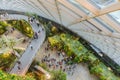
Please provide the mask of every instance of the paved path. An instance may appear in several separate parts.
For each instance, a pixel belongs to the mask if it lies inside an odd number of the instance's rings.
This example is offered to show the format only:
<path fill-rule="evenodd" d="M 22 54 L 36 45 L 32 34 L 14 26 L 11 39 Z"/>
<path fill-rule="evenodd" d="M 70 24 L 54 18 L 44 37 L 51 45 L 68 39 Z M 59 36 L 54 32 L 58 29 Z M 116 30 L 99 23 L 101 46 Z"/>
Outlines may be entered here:
<path fill-rule="evenodd" d="M 44 41 L 45 39 L 45 33 L 44 29 L 43 32 L 41 26 L 38 27 L 34 22 L 32 25 L 33 30 L 36 32 L 38 32 L 40 29 L 41 32 L 39 36 L 38 35 L 38 39 L 33 39 L 30 44 L 27 48 L 25 52 L 23 54 L 19 60 L 21 63 L 20 68 L 21 68 L 19 71 L 18 67 L 18 63 L 16 63 L 12 70 L 11 69 L 10 73 L 20 75 L 25 75 L 25 74 L 28 70 L 37 52 L 40 47 Z M 31 50 L 31 46 L 30 45 L 34 46 L 33 47 L 33 50 Z"/>

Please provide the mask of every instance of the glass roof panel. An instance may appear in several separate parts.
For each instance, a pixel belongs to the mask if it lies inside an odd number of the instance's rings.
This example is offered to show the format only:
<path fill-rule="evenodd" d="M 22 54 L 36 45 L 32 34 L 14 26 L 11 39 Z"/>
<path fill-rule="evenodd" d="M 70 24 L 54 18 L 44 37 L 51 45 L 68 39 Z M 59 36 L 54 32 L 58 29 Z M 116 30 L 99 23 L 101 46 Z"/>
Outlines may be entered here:
<path fill-rule="evenodd" d="M 115 20 L 120 23 L 120 10 L 117 11 L 109 13 L 110 16 Z"/>
<path fill-rule="evenodd" d="M 87 14 L 90 14 L 90 11 L 85 8 L 81 5 L 75 0 L 66 0 L 73 5 Z"/>
<path fill-rule="evenodd" d="M 98 17 L 94 18 L 95 20 L 101 24 L 101 25 L 107 29 L 112 32 L 118 32 L 116 30 L 111 27 L 111 26 L 106 23 L 101 19 Z"/>
<path fill-rule="evenodd" d="M 111 4 L 117 1 L 118 0 L 87 0 L 91 2 L 96 6 L 101 9 L 106 7 Z"/>

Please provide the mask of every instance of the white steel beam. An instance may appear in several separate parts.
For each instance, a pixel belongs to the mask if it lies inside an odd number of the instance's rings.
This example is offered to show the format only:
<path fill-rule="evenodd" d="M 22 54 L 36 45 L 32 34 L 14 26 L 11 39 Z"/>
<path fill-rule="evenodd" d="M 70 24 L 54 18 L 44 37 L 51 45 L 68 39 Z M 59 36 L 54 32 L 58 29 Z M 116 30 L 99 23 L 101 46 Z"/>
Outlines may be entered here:
<path fill-rule="evenodd" d="M 96 15 L 84 17 L 77 20 L 68 25 L 69 26 L 73 25 L 85 20 L 89 20 L 89 19 L 103 15 L 114 11 L 120 10 L 120 1 L 118 2 L 117 2 L 107 7 L 100 10 L 96 12 Z M 95 9 L 94 12 L 96 11 Z"/>
<path fill-rule="evenodd" d="M 62 19 L 60 11 L 57 0 L 53 0 L 55 1 L 55 3 L 57 10 L 60 22 L 62 25 Z"/>
<path fill-rule="evenodd" d="M 44 3 L 39 0 L 37 0 L 42 6 L 53 18 L 53 20 L 57 20 L 56 19 L 51 13 L 48 9 L 48 8 L 43 4 Z"/>
<path fill-rule="evenodd" d="M 78 13 L 79 15 L 83 17 L 87 17 L 87 15 L 82 11 L 73 5 L 71 4 L 66 0 L 58 0 L 58 2 L 59 2 L 67 7 L 71 10 Z"/>
<path fill-rule="evenodd" d="M 97 8 L 86 0 L 76 0 L 79 4 L 83 6 L 91 12 L 96 15 L 98 15 L 99 9 Z"/>
<path fill-rule="evenodd" d="M 111 32 L 107 29 L 104 27 L 99 23 L 95 20 L 93 19 L 89 19 L 88 21 L 92 23 L 98 28 L 107 34 L 107 35 L 111 35 L 113 33 Z"/>
<path fill-rule="evenodd" d="M 100 18 L 108 24 L 114 29 L 119 32 L 120 32 L 120 25 L 118 24 L 108 16 L 107 15 L 103 15 L 98 17 Z"/>

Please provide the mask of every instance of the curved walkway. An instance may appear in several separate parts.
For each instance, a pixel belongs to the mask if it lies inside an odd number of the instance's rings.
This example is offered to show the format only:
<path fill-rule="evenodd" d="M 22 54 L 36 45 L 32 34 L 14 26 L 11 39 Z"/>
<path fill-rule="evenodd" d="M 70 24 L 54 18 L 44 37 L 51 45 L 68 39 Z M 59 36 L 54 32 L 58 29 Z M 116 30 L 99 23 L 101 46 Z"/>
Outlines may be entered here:
<path fill-rule="evenodd" d="M 30 44 L 27 48 L 23 54 L 20 58 L 19 61 L 22 63 L 19 65 L 20 64 L 16 63 L 12 70 L 11 69 L 10 73 L 19 75 L 23 76 L 21 75 L 25 75 L 29 68 L 32 62 L 33 61 L 36 54 L 38 50 L 44 41 L 45 39 L 45 31 L 41 29 L 44 27 L 40 26 L 39 27 L 35 24 L 37 23 L 34 23 L 31 25 L 34 31 L 37 32 L 40 30 L 41 31 L 39 35 L 38 34 L 38 39 L 33 39 Z M 28 19 L 24 16 L 21 16 L 20 20 L 21 18 L 26 20 Z M 10 14 L 10 16 L 14 18 L 14 17 L 18 17 L 15 15 L 11 16 Z M 31 44 L 33 47 L 33 49 L 31 49 Z M 20 67 L 20 69 L 18 69 L 18 66 L 20 66 Z"/>

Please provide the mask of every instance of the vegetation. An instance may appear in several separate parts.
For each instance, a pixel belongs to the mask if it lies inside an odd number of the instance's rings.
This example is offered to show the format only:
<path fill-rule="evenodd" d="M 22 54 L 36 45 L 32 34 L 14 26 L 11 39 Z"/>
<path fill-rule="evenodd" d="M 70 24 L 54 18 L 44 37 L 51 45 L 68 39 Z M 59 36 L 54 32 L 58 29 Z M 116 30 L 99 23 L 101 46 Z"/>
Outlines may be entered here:
<path fill-rule="evenodd" d="M 33 13 L 26 12 L 25 15 L 29 17 L 33 17 L 34 16 L 36 18 L 38 18 L 37 14 Z"/>
<path fill-rule="evenodd" d="M 10 26 L 10 28 L 14 27 L 16 28 L 25 35 L 31 38 L 32 38 L 34 33 L 29 23 L 28 23 L 24 20 L 10 20 L 6 21 L 0 21 L 0 35 L 1 35 L 3 36 L 0 36 L 0 70 L 7 71 L 9 71 L 12 66 L 13 68 L 13 64 L 16 59 L 17 59 L 16 54 L 17 53 L 21 53 L 23 52 L 23 48 L 16 48 L 15 45 L 22 42 L 23 40 L 23 38 L 17 39 L 7 36 L 2 35 L 2 34 L 6 32 L 9 28 Z M 27 77 L 29 76 L 25 77 L 21 77 L 14 75 L 7 74 L 1 71 L 0 72 L 0 80 L 36 80 L 31 77 Z"/>
<path fill-rule="evenodd" d="M 39 63 L 38 61 L 34 60 L 31 65 L 27 73 L 27 76 L 29 76 L 29 75 L 33 77 L 34 77 L 35 80 L 46 80 L 46 76 L 42 73 L 34 68 L 35 65 L 39 65 L 44 68 L 46 68 L 48 67 L 44 64 Z"/>
<path fill-rule="evenodd" d="M 49 37 L 48 40 L 49 41 L 51 46 L 53 47 L 56 46 L 60 51 L 60 49 L 64 49 L 64 50 L 67 54 L 69 56 L 73 56 L 73 55 L 77 56 L 81 56 L 81 55 L 86 53 L 87 51 L 87 50 L 80 42 L 79 44 L 78 38 L 76 38 L 68 34 L 59 34 L 61 35 L 56 35 L 52 37 Z"/>
<path fill-rule="evenodd" d="M 40 63 L 39 66 L 40 66 L 44 69 L 48 71 L 49 71 L 48 66 L 47 68 L 47 64 L 44 63 Z"/>
<path fill-rule="evenodd" d="M 31 38 L 33 37 L 34 33 L 31 26 L 30 25 L 27 21 L 23 20 L 10 20 L 6 21 L 0 21 L 0 35 L 7 31 L 7 28 L 11 26 L 16 28 L 17 29 L 25 35 Z"/>
<path fill-rule="evenodd" d="M 111 70 L 105 65 L 95 56 L 94 57 L 93 52 L 90 52 L 92 51 L 86 49 L 78 40 L 78 38 L 76 38 L 68 34 L 64 34 L 63 32 L 63 34 L 52 36 L 54 37 L 49 37 L 48 40 L 52 48 L 55 46 L 59 49 L 57 50 L 61 49 L 65 51 L 68 56 L 74 56 L 74 58 L 71 63 L 76 62 L 78 63 L 83 62 L 88 64 L 89 69 L 92 74 L 94 74 L 100 78 L 100 80 L 120 80 L 120 78 L 115 75 L 112 71 L 113 70 Z"/>
<path fill-rule="evenodd" d="M 7 53 L 15 53 L 16 50 L 19 54 L 20 53 L 23 51 L 22 49 L 14 48 L 15 45 L 19 44 L 24 40 L 22 38 L 18 39 L 17 39 L 10 37 L 6 36 L 2 35 L 4 36 L 1 36 L 0 41 L 0 53 L 4 53 L 2 54 Z"/>
<path fill-rule="evenodd" d="M 60 70 L 58 71 L 52 71 L 52 76 L 51 80 L 66 80 L 66 74 Z"/>
<path fill-rule="evenodd" d="M 4 33 L 6 30 L 7 32 L 7 27 L 10 26 L 6 21 L 0 21 L 0 35 Z"/>
<path fill-rule="evenodd" d="M 111 69 L 110 71 L 110 68 L 106 66 L 99 60 L 91 53 L 88 53 L 88 58 L 87 63 L 89 67 L 90 72 L 93 74 L 97 75 L 100 79 L 101 80 L 120 80 L 120 78 L 115 75 L 112 71 Z"/>
<path fill-rule="evenodd" d="M 31 38 L 33 37 L 34 33 L 32 28 L 28 22 L 24 20 L 10 20 L 6 22 L 10 23 L 8 24 L 12 24 L 10 25 L 14 27 L 17 29 L 22 33 L 27 36 Z"/>
<path fill-rule="evenodd" d="M 10 66 L 14 61 L 16 58 L 16 57 L 9 53 L 3 53 L 5 54 L 0 54 L 0 70 L 4 70 L 5 71 L 9 70 Z"/>
<path fill-rule="evenodd" d="M 30 76 L 27 76 L 21 77 L 14 74 L 9 74 L 4 72 L 0 70 L 0 80 L 36 80 L 34 78 L 29 75 Z"/>
<path fill-rule="evenodd" d="M 34 68 L 35 65 L 38 65 L 50 73 L 51 76 L 50 76 L 48 80 L 66 80 L 66 75 L 63 71 L 59 70 L 55 71 L 55 70 L 50 71 L 45 63 L 39 63 L 38 61 L 34 60 L 27 74 L 27 75 L 31 75 L 33 77 L 37 80 L 45 80 L 49 77 L 48 76 L 39 71 L 35 69 Z"/>
<path fill-rule="evenodd" d="M 29 73 L 28 71 L 27 76 L 31 76 L 32 77 L 36 80 L 46 80 L 46 79 L 45 75 L 37 71 L 32 70 L 31 72 L 29 69 Z"/>
<path fill-rule="evenodd" d="M 20 53 L 20 49 L 19 52 L 18 51 L 17 47 L 15 50 L 14 47 L 15 45 L 21 42 L 22 39 L 16 39 L 9 37 L 3 35 L 2 37 L 1 35 L 0 42 L 0 69 L 5 71 L 9 70 L 9 69 L 12 65 L 12 64 L 16 59 L 16 55 L 15 54 L 16 52 L 19 53 Z M 23 51 L 22 49 L 21 52 Z"/>
<path fill-rule="evenodd" d="M 46 32 L 46 37 L 48 37 L 52 36 L 57 33 L 58 35 L 59 32 L 57 28 L 53 25 L 52 24 L 51 22 L 46 23 L 44 22 L 43 22 Z"/>

